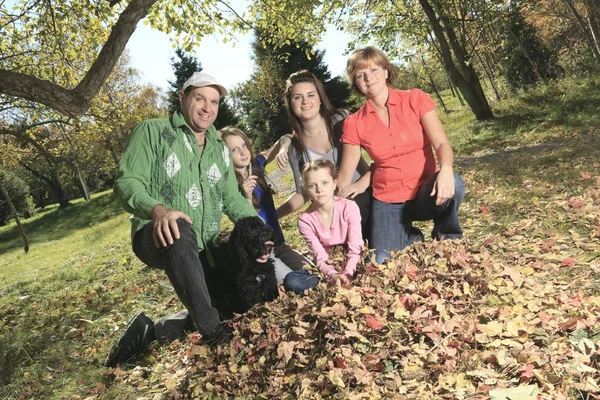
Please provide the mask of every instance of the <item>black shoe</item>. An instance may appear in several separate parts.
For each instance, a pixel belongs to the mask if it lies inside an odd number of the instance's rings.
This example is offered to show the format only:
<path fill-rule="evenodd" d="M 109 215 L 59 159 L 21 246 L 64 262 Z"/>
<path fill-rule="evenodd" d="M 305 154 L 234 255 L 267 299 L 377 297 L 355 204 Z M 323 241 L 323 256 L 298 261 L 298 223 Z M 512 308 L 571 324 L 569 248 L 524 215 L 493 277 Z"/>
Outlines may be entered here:
<path fill-rule="evenodd" d="M 105 363 L 106 367 L 113 367 L 124 362 L 137 355 L 142 351 L 144 347 L 151 343 L 154 339 L 154 322 L 141 311 L 132 318 L 123 334 L 112 347 Z"/>
<path fill-rule="evenodd" d="M 233 336 L 233 332 L 231 328 L 227 325 L 221 323 L 209 333 L 203 336 L 205 343 L 212 347 L 215 347 L 219 345 L 228 343 L 232 340 Z"/>

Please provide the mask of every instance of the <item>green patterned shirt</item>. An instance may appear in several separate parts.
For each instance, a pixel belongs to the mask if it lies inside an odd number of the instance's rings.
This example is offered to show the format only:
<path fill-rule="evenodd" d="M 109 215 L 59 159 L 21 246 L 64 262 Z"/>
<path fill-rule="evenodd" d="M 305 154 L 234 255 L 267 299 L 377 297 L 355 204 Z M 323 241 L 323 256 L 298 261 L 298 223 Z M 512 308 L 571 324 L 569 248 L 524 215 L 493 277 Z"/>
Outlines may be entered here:
<path fill-rule="evenodd" d="M 132 213 L 132 239 L 137 231 L 150 222 L 150 211 L 157 204 L 185 213 L 192 220 L 197 236 L 199 250 L 206 249 L 206 243 L 215 240 L 220 231 L 220 223 L 223 212 L 234 222 L 243 217 L 257 215 L 255 210 L 239 191 L 229 150 L 212 125 L 206 132 L 206 144 L 202 156 L 195 136 L 187 126 L 184 118 L 180 111 L 176 111 L 170 118 L 158 119 L 144 121 L 135 127 L 127 141 L 119 166 L 114 192 L 126 210 Z"/>

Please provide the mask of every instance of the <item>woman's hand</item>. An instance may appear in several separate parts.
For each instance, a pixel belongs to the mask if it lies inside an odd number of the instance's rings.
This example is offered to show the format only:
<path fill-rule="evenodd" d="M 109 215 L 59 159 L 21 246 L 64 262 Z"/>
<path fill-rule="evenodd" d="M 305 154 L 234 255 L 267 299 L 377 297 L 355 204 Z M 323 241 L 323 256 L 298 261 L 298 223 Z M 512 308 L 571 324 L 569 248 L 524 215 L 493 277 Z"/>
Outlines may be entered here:
<path fill-rule="evenodd" d="M 339 190 L 338 195 L 340 197 L 350 198 L 353 199 L 358 195 L 365 192 L 368 187 L 368 182 L 362 184 L 360 180 L 347 186 Z"/>
<path fill-rule="evenodd" d="M 288 151 L 287 147 L 285 148 L 282 147 L 276 157 L 276 161 L 278 166 L 281 170 L 283 170 L 287 167 L 289 163 L 288 156 Z"/>
<path fill-rule="evenodd" d="M 439 172 L 430 195 L 432 196 L 436 196 L 436 205 L 441 205 L 454 196 L 455 187 L 454 176 L 452 169 L 446 169 L 442 168 Z"/>
<path fill-rule="evenodd" d="M 251 199 L 253 191 L 257 184 L 257 176 L 255 175 L 249 175 L 244 181 L 242 186 L 244 194 L 244 195 L 247 199 Z"/>

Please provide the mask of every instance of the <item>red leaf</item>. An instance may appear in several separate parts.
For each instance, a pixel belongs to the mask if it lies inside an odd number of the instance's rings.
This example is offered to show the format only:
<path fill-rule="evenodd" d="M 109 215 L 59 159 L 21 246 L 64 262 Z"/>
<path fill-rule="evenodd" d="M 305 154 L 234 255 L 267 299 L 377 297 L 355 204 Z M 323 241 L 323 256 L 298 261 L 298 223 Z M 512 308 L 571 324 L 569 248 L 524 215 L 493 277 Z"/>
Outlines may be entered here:
<path fill-rule="evenodd" d="M 574 259 L 570 258 L 566 258 L 560 265 L 562 267 L 572 267 L 576 264 L 575 263 Z"/>
<path fill-rule="evenodd" d="M 384 326 L 378 319 L 370 315 L 367 315 L 366 320 L 368 326 L 374 331 L 381 330 Z"/>
<path fill-rule="evenodd" d="M 578 209 L 576 208 L 581 208 L 584 204 L 581 200 L 574 199 L 569 202 L 569 205 L 573 208 Z"/>
<path fill-rule="evenodd" d="M 348 368 L 343 358 L 339 357 L 336 357 L 335 362 L 336 360 L 337 367 L 341 369 L 346 369 Z"/>
<path fill-rule="evenodd" d="M 417 280 L 418 278 L 418 276 L 416 272 L 417 271 L 416 267 L 412 264 L 408 264 L 405 269 L 405 273 L 408 277 L 409 279 L 413 280 Z"/>
<path fill-rule="evenodd" d="M 484 214 L 488 214 L 489 212 L 488 207 L 487 209 L 487 205 L 485 205 L 481 207 L 481 213 Z"/>
<path fill-rule="evenodd" d="M 523 370 L 520 370 L 521 372 L 520 382 L 527 382 L 534 378 L 535 376 L 533 372 L 533 368 L 532 364 L 527 364 Z"/>

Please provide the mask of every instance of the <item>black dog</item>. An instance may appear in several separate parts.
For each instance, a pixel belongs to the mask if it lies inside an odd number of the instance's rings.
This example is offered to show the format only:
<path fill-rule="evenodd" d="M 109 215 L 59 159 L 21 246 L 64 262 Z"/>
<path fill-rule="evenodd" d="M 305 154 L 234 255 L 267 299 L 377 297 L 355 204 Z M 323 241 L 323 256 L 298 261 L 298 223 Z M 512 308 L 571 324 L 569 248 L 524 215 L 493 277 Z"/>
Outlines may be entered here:
<path fill-rule="evenodd" d="M 215 306 L 223 319 L 231 318 L 234 313 L 242 314 L 255 305 L 274 300 L 278 295 L 277 283 L 275 275 L 273 259 L 270 257 L 276 238 L 274 231 L 269 227 L 258 217 L 246 217 L 239 220 L 235 225 L 228 240 L 210 250 L 215 260 L 216 268 L 212 270 L 205 269 L 209 290 Z"/>

